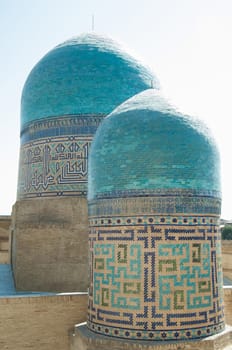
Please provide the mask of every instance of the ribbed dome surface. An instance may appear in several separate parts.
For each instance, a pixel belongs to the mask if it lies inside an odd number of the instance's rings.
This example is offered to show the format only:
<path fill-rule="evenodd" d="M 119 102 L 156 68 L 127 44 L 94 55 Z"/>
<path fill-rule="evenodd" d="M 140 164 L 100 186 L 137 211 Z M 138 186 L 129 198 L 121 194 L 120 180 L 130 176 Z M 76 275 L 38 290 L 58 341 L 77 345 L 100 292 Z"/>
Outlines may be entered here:
<path fill-rule="evenodd" d="M 159 93 L 150 89 L 133 97 L 124 103 L 106 117 L 98 129 L 92 144 L 89 166 L 89 199 L 107 196 L 124 190 L 129 195 L 130 190 L 139 191 L 158 189 L 188 189 L 206 191 L 220 191 L 219 168 L 219 155 L 215 143 L 206 126 L 200 121 L 177 112 Z"/>
<path fill-rule="evenodd" d="M 56 47 L 43 57 L 33 69 L 28 77 L 23 90 L 21 104 L 21 123 L 22 127 L 29 122 L 39 119 L 56 116 L 75 114 L 108 114 L 117 106 L 127 99 L 140 92 L 153 86 L 156 88 L 158 84 L 156 79 L 152 73 L 140 63 L 126 53 L 116 44 L 110 39 L 94 34 L 83 34 Z"/>

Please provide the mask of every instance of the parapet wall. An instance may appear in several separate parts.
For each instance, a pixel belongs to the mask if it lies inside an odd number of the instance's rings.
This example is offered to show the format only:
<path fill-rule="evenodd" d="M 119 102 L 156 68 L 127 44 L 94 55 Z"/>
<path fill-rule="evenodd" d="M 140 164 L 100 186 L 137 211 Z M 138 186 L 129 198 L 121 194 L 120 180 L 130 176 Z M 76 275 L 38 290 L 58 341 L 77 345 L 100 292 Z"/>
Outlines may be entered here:
<path fill-rule="evenodd" d="M 27 349 L 34 350 L 70 350 L 70 344 L 69 340 L 75 325 L 86 321 L 87 313 L 87 294 L 76 294 L 74 295 L 64 295 L 32 297 L 0 298 L 0 327 L 1 331 L 0 336 L 0 349 L 16 350 L 23 350 Z M 232 288 L 228 287 L 224 289 L 226 323 L 232 326 Z"/>
<path fill-rule="evenodd" d="M 229 279 L 232 280 L 232 240 L 222 240 L 222 259 L 223 275 Z"/>
<path fill-rule="evenodd" d="M 31 297 L 0 298 L 0 307 L 1 311 L 0 316 L 0 349 L 15 350 L 23 350 L 27 349 L 36 350 L 69 350 L 69 333 L 72 331 L 75 324 L 80 323 L 86 320 L 87 298 L 87 294 L 81 294 L 77 295 L 66 295 Z"/>
<path fill-rule="evenodd" d="M 8 264 L 9 262 L 9 233 L 11 221 L 11 216 L 5 215 L 1 215 L 0 218 L 0 264 Z"/>
<path fill-rule="evenodd" d="M 225 312 L 225 316 L 226 324 L 231 325 L 232 325 L 232 288 L 231 286 L 229 287 L 224 287 L 224 300 Z"/>

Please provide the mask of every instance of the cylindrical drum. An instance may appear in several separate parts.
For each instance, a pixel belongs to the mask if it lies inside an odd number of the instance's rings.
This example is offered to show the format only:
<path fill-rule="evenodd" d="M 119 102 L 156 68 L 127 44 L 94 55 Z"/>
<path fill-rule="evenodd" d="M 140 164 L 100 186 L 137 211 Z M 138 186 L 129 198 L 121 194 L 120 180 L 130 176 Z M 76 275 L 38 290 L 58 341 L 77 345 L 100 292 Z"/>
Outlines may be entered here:
<path fill-rule="evenodd" d="M 221 202 L 220 191 L 219 156 L 215 143 L 207 127 L 200 121 L 180 113 L 170 106 L 161 95 L 151 90 L 147 90 L 128 100 L 104 119 L 95 136 L 90 154 L 88 191 L 90 235 L 90 284 L 88 326 L 92 331 L 114 337 L 142 340 L 173 341 L 203 338 L 220 332 L 224 329 L 222 276 L 219 219 Z"/>

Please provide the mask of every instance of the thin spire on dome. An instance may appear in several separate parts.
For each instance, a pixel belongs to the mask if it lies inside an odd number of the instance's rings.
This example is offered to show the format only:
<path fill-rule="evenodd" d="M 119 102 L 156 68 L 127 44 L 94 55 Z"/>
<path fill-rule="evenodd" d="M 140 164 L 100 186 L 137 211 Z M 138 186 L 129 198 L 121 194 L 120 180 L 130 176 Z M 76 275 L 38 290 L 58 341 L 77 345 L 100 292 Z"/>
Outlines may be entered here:
<path fill-rule="evenodd" d="M 92 29 L 93 33 L 95 29 L 95 17 L 93 13 L 92 15 Z"/>

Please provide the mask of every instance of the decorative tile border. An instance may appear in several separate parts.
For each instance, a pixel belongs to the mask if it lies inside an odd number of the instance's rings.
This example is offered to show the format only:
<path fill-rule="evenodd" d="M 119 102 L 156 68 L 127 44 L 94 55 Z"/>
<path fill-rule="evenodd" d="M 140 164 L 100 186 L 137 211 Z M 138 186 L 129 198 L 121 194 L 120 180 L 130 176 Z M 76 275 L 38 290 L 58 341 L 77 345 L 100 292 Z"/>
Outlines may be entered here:
<path fill-rule="evenodd" d="M 126 330 L 123 328 L 118 328 L 101 326 L 87 321 L 87 325 L 89 329 L 97 333 L 102 334 L 116 338 L 131 339 L 147 341 L 169 341 L 188 340 L 199 339 L 211 336 L 223 331 L 226 328 L 223 322 L 219 324 L 214 326 L 193 328 L 190 330 L 188 328 L 176 331 L 159 330 L 157 331 L 148 331 Z"/>
<path fill-rule="evenodd" d="M 54 137 L 58 136 L 71 135 L 75 136 L 80 135 L 94 135 L 98 127 L 103 119 L 105 115 L 91 115 L 69 115 L 58 117 L 52 117 L 46 118 L 29 123 L 25 126 L 21 132 L 21 144 L 31 141 L 46 137 Z"/>
<path fill-rule="evenodd" d="M 19 169 L 18 192 L 18 199 L 40 197 L 63 196 L 71 196 L 75 195 L 86 196 L 87 190 L 88 155 L 92 137 L 84 136 L 61 136 L 53 138 L 42 138 L 26 144 L 21 147 Z"/>
<path fill-rule="evenodd" d="M 118 216 L 143 216 L 144 214 L 151 215 L 165 215 L 172 216 L 185 214 L 189 216 L 196 216 L 209 215 L 216 216 L 220 215 L 221 207 L 221 200 L 219 194 L 213 193 L 206 195 L 205 191 L 193 191 L 176 189 L 178 190 L 162 190 L 162 196 L 157 191 L 153 191 L 153 195 L 149 196 L 144 196 L 143 192 L 136 191 L 141 195 L 133 197 L 108 198 L 93 200 L 89 201 L 89 214 L 91 217 Z"/>
<path fill-rule="evenodd" d="M 201 216 L 193 215 L 191 216 L 187 215 L 183 216 L 177 215 L 171 215 L 167 216 L 163 215 L 145 215 L 141 216 L 113 216 L 110 218 L 106 216 L 98 217 L 91 217 L 89 223 L 91 227 L 102 227 L 106 228 L 107 226 L 110 230 L 110 227 L 117 226 L 117 227 L 124 226 L 131 227 L 145 225 L 150 225 L 163 226 L 172 225 L 175 230 L 175 226 L 184 225 L 187 230 L 190 226 L 197 227 L 201 226 L 203 228 L 210 225 L 214 226 L 218 226 L 221 220 L 216 216 L 210 215 L 212 216 L 204 216 L 206 215 Z"/>
<path fill-rule="evenodd" d="M 21 132 L 21 142 L 18 187 L 18 199 L 45 197 L 70 196 L 87 196 L 88 157 L 91 140 L 104 116 L 103 114 L 96 115 L 90 114 L 88 115 L 72 115 L 57 117 L 52 117 L 39 120 L 27 124 Z"/>
<path fill-rule="evenodd" d="M 90 246 L 90 281 L 88 327 L 95 332 L 114 337 L 139 340 L 186 340 L 202 338 L 218 333 L 224 329 L 224 322 L 221 256 L 221 245 L 219 223 L 219 215 L 215 214 L 215 207 L 220 211 L 220 198 L 205 197 L 197 196 L 196 192 L 191 196 L 187 195 L 188 191 L 181 191 L 182 196 L 143 197 L 106 199 L 100 199 L 90 202 L 89 206 L 90 212 L 89 222 L 90 226 L 89 242 Z M 167 209 L 162 214 L 156 213 L 154 209 L 156 203 L 161 201 L 166 209 L 172 202 L 173 212 L 169 213 Z M 190 206 L 182 213 L 177 212 L 175 205 L 182 203 L 185 209 L 186 199 Z M 199 206 L 197 212 L 187 213 L 192 204 Z"/>

